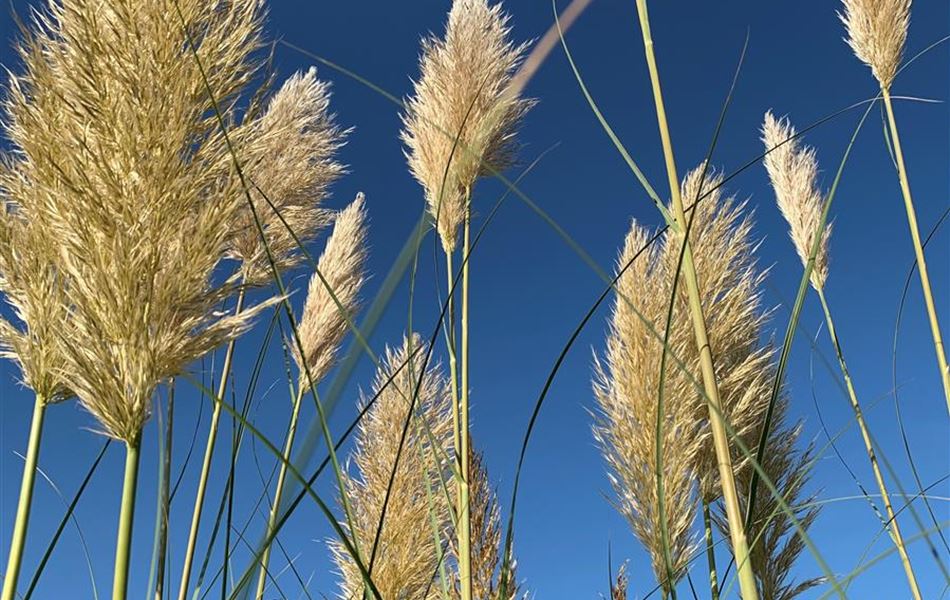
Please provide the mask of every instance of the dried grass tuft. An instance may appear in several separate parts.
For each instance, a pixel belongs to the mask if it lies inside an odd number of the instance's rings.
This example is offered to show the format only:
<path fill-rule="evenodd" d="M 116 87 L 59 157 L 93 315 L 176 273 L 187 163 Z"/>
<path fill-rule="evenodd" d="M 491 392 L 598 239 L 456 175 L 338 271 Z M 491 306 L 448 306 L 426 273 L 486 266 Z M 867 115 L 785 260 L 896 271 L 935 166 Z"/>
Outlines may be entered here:
<path fill-rule="evenodd" d="M 801 145 L 798 139 L 791 139 L 797 134 L 787 117 L 776 119 L 770 111 L 765 114 L 761 132 L 764 145 L 770 152 L 765 156 L 764 161 L 779 208 L 790 227 L 790 237 L 803 264 L 807 264 L 821 222 L 825 201 L 817 183 L 818 166 L 815 149 Z M 816 291 L 824 287 L 829 271 L 829 259 L 828 246 L 832 228 L 829 223 L 822 233 L 810 280 Z"/>
<path fill-rule="evenodd" d="M 432 525 L 435 521 L 443 540 L 451 528 L 451 509 L 441 486 L 448 479 L 452 452 L 451 395 L 447 381 L 438 365 L 430 365 L 421 381 L 414 419 L 425 419 L 432 438 L 419 423 L 411 424 L 401 452 L 373 569 L 373 582 L 384 598 L 437 598 L 440 594 L 438 582 L 429 587 L 443 549 L 434 539 Z M 380 395 L 360 423 L 356 436 L 356 445 L 349 459 L 357 474 L 345 477 L 345 490 L 352 506 L 355 532 L 349 531 L 367 555 L 372 548 L 407 413 L 426 355 L 423 340 L 413 333 L 398 350 L 387 349 L 385 359 L 377 372 L 374 392 Z M 346 548 L 337 540 L 330 540 L 334 560 L 341 574 L 340 598 L 363 598 L 364 584 L 360 572 Z M 383 388 L 392 373 L 399 370 L 387 387 Z"/>
<path fill-rule="evenodd" d="M 534 102 L 523 98 L 510 87 L 512 78 L 524 56 L 526 45 L 514 45 L 510 40 L 509 16 L 503 11 L 500 4 L 489 5 L 487 0 L 455 0 L 450 11 L 444 38 L 431 37 L 424 40 L 420 67 L 421 75 L 415 86 L 413 96 L 408 99 L 402 135 L 412 173 L 424 188 L 429 210 L 436 222 L 443 246 L 448 253 L 455 249 L 458 228 L 464 222 L 466 189 L 470 189 L 478 178 L 509 166 L 514 158 L 516 128 Z"/>
<path fill-rule="evenodd" d="M 28 221 L 18 214 L 14 206 L 8 204 L 0 207 L 0 290 L 17 321 L 0 318 L 0 356 L 16 363 L 20 370 L 23 383 L 34 391 L 39 402 L 50 404 L 68 399 L 73 394 L 55 372 L 62 360 L 57 340 L 68 316 L 68 308 L 62 283 L 53 264 L 55 258 L 53 240 L 48 239 L 48 231 L 40 224 Z"/>
<path fill-rule="evenodd" d="M 3 179 L 5 192 L 28 220 L 42 223 L 56 243 L 56 272 L 69 290 L 69 317 L 58 336 L 62 361 L 56 373 L 98 419 L 105 434 L 134 444 L 148 415 L 151 396 L 160 382 L 180 373 L 197 358 L 246 330 L 262 305 L 235 316 L 224 316 L 217 307 L 238 288 L 236 276 L 217 284 L 211 277 L 224 257 L 243 198 L 235 177 L 221 179 L 221 166 L 230 160 L 210 98 L 217 100 L 226 123 L 235 122 L 236 99 L 255 75 L 257 65 L 251 56 L 260 46 L 261 0 L 212 1 L 194 0 L 120 1 L 75 0 L 65 4 L 50 1 L 44 13 L 34 13 L 33 32 L 18 46 L 25 71 L 11 77 L 4 104 L 6 133 L 14 149 Z M 200 68 L 192 54 L 193 43 L 201 62 Z"/>
<path fill-rule="evenodd" d="M 680 247 L 675 238 L 663 238 L 634 261 L 617 283 L 618 299 L 614 302 L 604 359 L 596 361 L 594 389 L 600 412 L 593 431 L 609 466 L 619 509 L 649 552 L 657 578 L 667 586 L 661 526 L 665 519 L 668 530 L 673 573 L 680 577 L 697 542 L 692 526 L 695 519 L 697 494 L 710 501 L 719 496 L 717 460 L 707 425 L 709 412 L 699 384 L 700 360 L 692 333 L 685 285 L 678 286 L 670 332 L 667 368 L 664 381 L 663 480 L 666 512 L 660 515 L 656 481 L 656 421 L 662 339 Z M 761 347 L 760 336 L 767 313 L 762 309 L 760 287 L 765 273 L 756 265 L 751 217 L 744 215 L 746 203 L 723 197 L 717 188 L 696 206 L 690 238 L 711 345 L 717 351 L 715 362 L 724 418 L 739 436 L 750 440 L 767 405 L 770 381 L 767 368 L 772 359 L 772 350 Z M 629 263 L 652 236 L 634 222 L 618 261 L 618 269 Z M 682 197 L 689 203 L 700 196 L 701 167 L 687 174 L 682 185 Z M 702 186 L 703 193 L 719 185 L 722 177 L 711 173 Z M 634 306 L 650 325 L 634 312 Z M 737 469 L 743 462 L 735 456 Z M 685 364 L 686 373 L 676 362 Z"/>
<path fill-rule="evenodd" d="M 889 89 L 899 66 L 909 27 L 911 0 L 842 0 L 844 11 L 839 17 L 847 29 L 848 37 L 847 41 L 857 57 L 871 68 L 882 89 Z"/>
<path fill-rule="evenodd" d="M 298 329 L 309 375 L 314 384 L 322 380 L 334 363 L 339 346 L 348 330 L 347 318 L 352 318 L 358 308 L 359 303 L 358 294 L 365 280 L 365 265 L 367 253 L 367 219 L 364 196 L 361 192 L 352 203 L 338 214 L 330 237 L 317 265 L 318 272 L 311 277 L 307 296 Z M 300 375 L 302 389 L 309 386 L 303 360 L 295 344 L 290 344 Z"/>
<path fill-rule="evenodd" d="M 240 127 L 235 132 L 243 167 L 250 180 L 252 199 L 274 263 L 280 271 L 292 268 L 300 262 L 297 242 L 306 243 L 331 221 L 331 212 L 321 207 L 333 182 L 345 173 L 345 167 L 335 159 L 335 154 L 343 144 L 347 133 L 337 125 L 335 116 L 329 111 L 330 93 L 328 83 L 318 80 L 316 69 L 312 68 L 304 73 L 295 73 L 270 100 L 263 114 Z M 235 220 L 235 234 L 229 252 L 230 256 L 241 261 L 246 280 L 252 283 L 268 283 L 272 277 L 270 264 L 258 226 L 246 202 Z"/>

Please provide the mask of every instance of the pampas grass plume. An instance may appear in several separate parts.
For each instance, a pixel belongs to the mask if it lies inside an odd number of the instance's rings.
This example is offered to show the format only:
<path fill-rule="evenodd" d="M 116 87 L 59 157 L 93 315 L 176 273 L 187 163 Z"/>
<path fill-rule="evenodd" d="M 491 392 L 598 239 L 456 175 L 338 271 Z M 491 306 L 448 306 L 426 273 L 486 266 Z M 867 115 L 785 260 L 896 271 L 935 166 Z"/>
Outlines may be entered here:
<path fill-rule="evenodd" d="M 457 230 L 464 221 L 466 193 L 479 177 L 511 165 L 515 148 L 515 132 L 522 118 L 534 103 L 509 90 L 511 80 L 525 53 L 526 45 L 515 46 L 510 40 L 509 18 L 499 4 L 489 5 L 487 0 L 454 0 L 449 16 L 444 38 L 430 37 L 424 41 L 420 66 L 421 75 L 415 86 L 413 95 L 407 100 L 402 137 L 408 149 L 407 156 L 412 173 L 424 188 L 429 210 L 436 223 L 443 246 L 448 253 L 456 248 Z"/>
<path fill-rule="evenodd" d="M 311 277 L 307 296 L 298 328 L 303 352 L 302 357 L 294 343 L 291 347 L 294 351 L 293 355 L 301 375 L 301 388 L 308 388 L 307 377 L 314 383 L 321 380 L 332 367 L 340 344 L 348 330 L 347 320 L 356 312 L 359 303 L 358 294 L 365 280 L 365 265 L 367 253 L 367 218 L 364 195 L 360 193 L 353 202 L 337 215 L 332 233 L 318 262 L 317 272 Z"/>
<path fill-rule="evenodd" d="M 332 183 L 345 173 L 345 167 L 335 159 L 336 152 L 343 144 L 348 130 L 341 129 L 329 109 L 330 93 L 328 84 L 317 79 L 316 68 L 290 77 L 270 100 L 263 115 L 239 127 L 234 136 L 239 140 L 239 154 L 250 180 L 251 194 L 264 239 L 246 202 L 235 222 L 235 232 L 229 254 L 241 261 L 247 282 L 258 283 L 269 281 L 272 275 L 267 250 L 279 270 L 289 269 L 300 262 L 298 243 L 306 243 L 331 220 L 331 213 L 321 207 Z"/>
<path fill-rule="evenodd" d="M 897 71 L 901 59 L 909 28 L 911 0 L 842 0 L 844 11 L 838 15 L 846 28 L 848 35 L 847 41 L 857 57 L 871 68 L 882 89 L 889 89 Z"/>
<path fill-rule="evenodd" d="M 762 140 L 768 153 L 763 160 L 780 210 L 789 225 L 792 242 L 803 264 L 807 264 L 822 218 L 825 203 L 817 182 L 818 165 L 814 148 L 800 145 L 795 136 L 797 132 L 786 117 L 777 120 L 770 110 L 765 115 L 761 131 Z M 812 285 L 817 291 L 823 288 L 828 276 L 829 266 L 828 245 L 832 229 L 830 224 L 823 229 L 810 280 Z"/>

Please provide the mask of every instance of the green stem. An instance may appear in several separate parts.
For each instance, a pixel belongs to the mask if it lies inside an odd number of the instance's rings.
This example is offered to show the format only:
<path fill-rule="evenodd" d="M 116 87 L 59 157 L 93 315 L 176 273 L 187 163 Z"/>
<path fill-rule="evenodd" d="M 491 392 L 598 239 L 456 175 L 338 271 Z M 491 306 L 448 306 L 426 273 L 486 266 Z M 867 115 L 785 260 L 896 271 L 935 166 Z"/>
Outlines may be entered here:
<path fill-rule="evenodd" d="M 709 406 L 710 423 L 717 459 L 723 497 L 734 555 L 737 562 L 741 596 L 745 600 L 758 600 L 758 595 L 749 557 L 749 550 L 736 488 L 727 432 L 723 422 L 722 409 L 703 310 L 697 275 L 688 238 L 684 240 L 686 220 L 665 110 L 650 28 L 646 0 L 637 0 L 638 11 L 664 155 L 675 221 L 684 246 L 683 259 L 683 274 L 687 287 L 690 310 L 700 361 L 705 393 Z"/>
<path fill-rule="evenodd" d="M 914 571 L 909 558 L 880 468 L 873 446 L 869 430 L 863 416 L 852 381 L 836 332 L 829 307 L 822 288 L 816 288 L 824 314 L 827 326 L 846 385 L 850 400 L 872 469 L 888 518 L 887 527 L 891 537 L 897 548 L 914 600 L 921 600 L 921 595 Z"/>
<path fill-rule="evenodd" d="M 188 587 L 194 559 L 198 534 L 211 466 L 221 414 L 221 403 L 223 403 L 232 364 L 236 340 L 232 339 L 227 345 L 222 372 L 217 393 L 218 402 L 216 402 L 213 410 L 195 499 L 189 535 L 186 547 L 178 597 L 178 600 L 187 600 Z M 235 316 L 242 311 L 245 297 L 245 288 L 242 286 L 237 296 L 235 308 Z"/>
<path fill-rule="evenodd" d="M 711 600 L 719 600 L 719 591 L 716 561 L 714 547 L 712 526 L 710 512 L 709 504 L 704 498 L 702 502 L 703 514 L 703 518 L 707 558 L 710 580 Z"/>
<path fill-rule="evenodd" d="M 452 400 L 453 437 L 453 449 L 455 453 L 455 459 L 458 466 L 458 472 L 461 473 L 461 440 L 459 406 L 459 391 L 456 340 L 456 325 L 454 293 L 454 286 L 455 276 L 453 264 L 453 253 L 446 250 L 448 294 L 447 304 L 448 322 L 447 346 L 449 357 L 450 381 Z M 461 504 L 461 486 L 457 486 L 458 503 Z"/>
<path fill-rule="evenodd" d="M 948 364 L 930 283 L 927 266 L 919 231 L 916 214 L 912 198 L 898 131 L 891 100 L 889 89 L 882 87 L 882 94 L 886 109 L 898 172 L 901 189 L 904 201 L 920 279 L 924 295 L 925 303 L 941 376 L 948 412 L 950 412 L 950 368 Z"/>
<path fill-rule="evenodd" d="M 301 383 L 295 399 L 288 431 L 283 452 L 285 459 L 290 460 L 302 402 L 306 387 Z M 274 498 L 269 516 L 266 533 L 269 537 L 275 527 L 281 502 L 287 471 L 287 463 L 282 461 L 278 476 Z M 258 578 L 256 593 L 257 600 L 262 600 L 268 575 L 268 565 L 272 547 L 272 542 L 264 550 L 261 556 L 261 571 Z"/>
<path fill-rule="evenodd" d="M 37 394 L 35 400 L 31 426 L 16 517 L 2 593 L 2 600 L 11 600 L 15 598 L 17 583 L 21 567 L 32 501 L 37 463 L 41 440 L 46 404 L 44 398 Z"/>
<path fill-rule="evenodd" d="M 126 442 L 126 457 L 125 472 L 117 538 L 112 600 L 126 600 L 127 592 L 133 522 L 140 453 L 140 437 L 130 442 Z"/>
<path fill-rule="evenodd" d="M 460 430 L 461 435 L 459 452 L 461 467 L 460 504 L 458 514 L 459 568 L 461 595 L 461 600 L 472 600 L 471 553 L 470 472 L 469 389 L 469 286 L 471 211 L 471 188 L 467 186 L 464 196 L 466 208 L 464 226 L 462 278 L 461 321 Z"/>

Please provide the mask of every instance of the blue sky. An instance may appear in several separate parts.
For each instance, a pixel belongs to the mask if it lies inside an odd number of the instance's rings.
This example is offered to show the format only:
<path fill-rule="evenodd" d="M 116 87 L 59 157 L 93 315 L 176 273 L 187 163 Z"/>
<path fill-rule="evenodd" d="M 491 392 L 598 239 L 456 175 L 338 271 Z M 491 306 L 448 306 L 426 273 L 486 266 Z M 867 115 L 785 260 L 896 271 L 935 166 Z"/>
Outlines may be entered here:
<path fill-rule="evenodd" d="M 761 152 L 757 129 L 767 108 L 788 116 L 800 127 L 877 92 L 875 81 L 844 44 L 835 1 L 652 2 L 651 17 L 678 165 L 683 172 L 703 159 L 746 34 L 750 40 L 745 64 L 713 163 L 728 174 Z M 506 506 L 517 455 L 534 402 L 561 348 L 604 284 L 538 216 L 513 196 L 503 206 L 472 260 L 472 386 L 474 434 Z M 609 501 L 610 488 L 591 434 L 591 350 L 602 348 L 607 312 L 602 310 L 581 335 L 558 375 L 537 425 L 522 480 L 516 535 L 519 575 L 537 599 L 595 598 L 607 589 L 608 547 L 616 564 L 629 558 L 633 598 L 654 586 L 647 557 Z M 881 118 L 875 110 L 859 136 L 835 200 L 828 298 L 871 430 L 907 491 L 915 489 L 896 424 L 891 364 L 894 327 L 901 290 L 913 256 L 895 172 L 884 145 Z M 557 143 L 520 186 L 605 269 L 610 268 L 632 218 L 659 225 L 660 217 L 596 121 L 558 47 L 526 91 L 541 101 L 524 122 L 522 160 L 526 164 Z M 421 35 L 442 29 L 447 1 L 317 3 L 272 1 L 267 32 L 344 66 L 401 98 L 411 90 Z M 422 191 L 408 173 L 399 140 L 399 107 L 340 72 L 320 66 L 320 76 L 333 82 L 333 106 L 343 124 L 356 127 L 341 155 L 352 171 L 336 185 L 330 203 L 339 208 L 361 190 L 366 193 L 371 222 L 370 294 L 374 294 L 423 209 Z M 666 181 L 633 0 L 596 0 L 567 36 L 574 58 L 606 117 L 657 189 Z M 925 486 L 950 472 L 948 423 L 917 277 L 913 277 L 901 326 L 897 378 L 910 444 Z M 896 108 L 922 229 L 928 232 L 948 205 L 950 148 L 947 105 L 901 101 Z M 852 413 L 820 356 L 833 365 L 833 351 L 823 330 L 814 353 L 808 341 L 823 323 L 816 297 L 809 295 L 788 372 L 793 416 L 804 420 L 805 438 L 824 444 L 815 404 L 833 433 L 850 422 Z M 778 308 L 772 327 L 780 340 L 802 270 L 759 164 L 730 181 L 728 189 L 755 208 L 761 264 L 771 267 L 765 299 Z M 810 532 L 823 557 L 837 574 L 850 573 L 869 544 L 871 557 L 892 547 L 864 500 L 841 500 L 828 505 Z M 103 443 L 85 411 L 72 403 L 49 410 L 40 465 L 69 498 Z M 6 362 L 0 368 L 0 541 L 4 564 L 17 494 L 32 396 L 16 384 L 16 370 Z M 122 458 L 119 447 L 112 447 L 76 513 L 88 545 L 101 597 L 108 597 Z M 324 543 L 331 530 L 314 506 L 304 503 L 281 541 L 315 596 L 334 593 L 336 584 Z M 130 586 L 136 597 L 146 589 L 154 513 L 157 435 L 154 420 L 146 430 Z M 92 598 L 89 577 L 76 530 L 70 526 L 55 554 L 35 598 Z M 944 43 L 909 67 L 894 84 L 894 94 L 948 100 L 949 46 Z M 276 440 L 290 413 L 277 345 L 272 347 L 251 415 Z M 805 139 L 817 148 L 823 184 L 828 187 L 861 112 L 854 110 L 812 131 Z M 23 581 L 27 580 L 62 514 L 62 502 L 45 482 L 39 480 Z M 894 554 L 865 572 L 848 590 L 852 598 L 907 598 L 906 583 Z M 924 0 L 913 5 L 908 57 L 948 34 L 948 3 Z M 945 226 L 932 240 L 927 253 L 945 336 L 950 334 L 950 234 Z M 423 248 L 414 321 L 427 336 L 437 316 L 435 288 L 445 277 L 433 269 L 431 237 Z M 177 579 L 197 473 L 194 456 L 173 505 L 170 570 Z M 552 23 L 552 8 L 546 0 L 507 2 L 517 40 L 539 37 Z M 192 438 L 201 398 L 186 386 L 177 397 L 173 468 L 177 474 Z M 826 500 L 860 493 L 841 464 L 829 452 L 818 462 L 812 484 Z M 399 340 L 406 325 L 408 286 L 402 285 L 370 343 L 378 350 Z M 260 486 L 250 444 L 242 454 L 236 515 L 246 519 Z M 911 550 L 926 599 L 942 597 L 944 581 L 922 542 Z M 331 421 L 337 433 L 355 413 L 356 385 L 369 387 L 373 370 L 364 358 Z M 839 439 L 839 449 L 866 487 L 874 488 L 857 431 L 853 426 Z M 243 395 L 264 327 L 240 342 L 236 388 Z M 275 66 L 282 77 L 314 63 L 299 52 L 277 45 Z M 484 216 L 505 188 L 488 180 L 475 189 L 475 212 Z M 11 67 L 14 28 L 4 7 L 0 63 Z M 226 454 L 220 452 L 209 504 L 213 509 L 222 489 Z M 805 578 L 820 573 L 814 559 L 806 553 L 795 568 Z M 279 580 L 291 599 L 300 591 L 287 573 Z M 900 518 L 907 538 L 919 530 L 906 512 Z M 258 445 L 259 462 L 266 473 L 274 460 Z M 326 477 L 317 489 L 332 499 L 333 482 Z M 937 519 L 950 518 L 946 502 L 937 500 Z M 930 492 L 946 498 L 950 488 L 944 481 Z M 250 538 L 255 540 L 264 519 L 256 518 Z M 701 565 L 693 577 L 699 588 L 704 580 Z M 199 446 L 210 407 L 204 406 Z M 810 365 L 813 359 L 815 395 L 812 399 Z M 13 0 L 21 14 L 28 3 Z M 293 280 L 301 288 L 307 272 Z"/>

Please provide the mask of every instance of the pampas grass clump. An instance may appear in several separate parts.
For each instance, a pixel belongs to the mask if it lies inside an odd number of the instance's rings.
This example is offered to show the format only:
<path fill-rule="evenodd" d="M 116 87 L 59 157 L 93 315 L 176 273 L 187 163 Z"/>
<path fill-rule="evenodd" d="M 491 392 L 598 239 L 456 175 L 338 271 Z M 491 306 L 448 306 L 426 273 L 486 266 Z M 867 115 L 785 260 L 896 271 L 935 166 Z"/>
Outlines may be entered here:
<path fill-rule="evenodd" d="M 884 90 L 890 88 L 901 60 L 909 26 L 911 0 L 842 0 L 844 12 L 838 14 L 846 28 L 848 35 L 847 41 L 857 57 L 872 69 L 873 74 Z"/>
<path fill-rule="evenodd" d="M 716 455 L 707 426 L 708 410 L 699 382 L 700 358 L 692 335 L 686 291 L 680 285 L 675 296 L 663 386 L 662 480 L 666 507 L 661 515 L 657 486 L 656 424 L 663 332 L 681 245 L 670 237 L 649 247 L 644 255 L 635 258 L 651 237 L 645 229 L 634 222 L 617 262 L 618 270 L 628 267 L 617 283 L 618 296 L 611 315 L 605 356 L 595 364 L 594 390 L 600 412 L 594 432 L 609 467 L 619 507 L 650 554 L 657 578 L 668 590 L 676 581 L 668 581 L 664 552 L 668 545 L 672 575 L 681 577 L 697 542 L 692 532 L 698 498 L 709 504 L 719 497 Z M 772 351 L 759 341 L 767 313 L 762 309 L 760 288 L 764 274 L 755 264 L 751 217 L 745 215 L 745 204 L 722 196 L 718 189 L 722 179 L 715 174 L 702 183 L 702 166 L 686 175 L 681 192 L 685 199 L 699 198 L 702 190 L 714 190 L 694 208 L 691 243 L 710 340 L 717 353 L 716 365 L 723 416 L 736 434 L 750 443 L 768 405 Z M 744 462 L 737 452 L 734 460 L 738 470 Z"/>
<path fill-rule="evenodd" d="M 7 134 L 15 149 L 3 189 L 28 221 L 42 224 L 56 242 L 56 275 L 68 289 L 69 316 L 58 335 L 62 360 L 56 374 L 96 418 L 104 434 L 125 441 L 128 451 L 113 593 L 114 600 L 125 598 L 140 434 L 149 413 L 152 395 L 161 382 L 182 372 L 193 361 L 248 329 L 261 306 L 230 317 L 220 313 L 218 306 L 238 289 L 237 277 L 214 283 L 211 277 L 226 254 L 243 196 L 236 178 L 221 178 L 221 168 L 232 161 L 219 127 L 218 110 L 226 122 L 233 121 L 234 101 L 257 71 L 250 55 L 260 47 L 260 3 L 256 0 L 222 3 L 191 0 L 97 2 L 78 0 L 62 5 L 51 1 L 45 14 L 35 14 L 32 31 L 19 48 L 25 72 L 11 77 L 6 102 Z"/>

